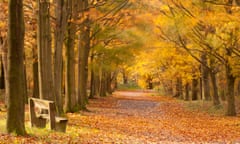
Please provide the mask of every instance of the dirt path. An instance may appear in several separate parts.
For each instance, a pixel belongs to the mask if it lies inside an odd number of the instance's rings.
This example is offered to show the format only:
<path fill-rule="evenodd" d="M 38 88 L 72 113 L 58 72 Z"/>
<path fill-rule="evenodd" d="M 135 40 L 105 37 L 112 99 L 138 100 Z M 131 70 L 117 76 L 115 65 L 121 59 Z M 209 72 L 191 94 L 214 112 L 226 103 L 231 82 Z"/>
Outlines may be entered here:
<path fill-rule="evenodd" d="M 235 143 L 240 142 L 240 118 L 220 117 L 215 117 L 200 113 L 191 112 L 184 110 L 181 104 L 170 98 L 157 96 L 150 96 L 154 93 L 134 92 L 116 92 L 112 97 L 97 99 L 90 102 L 89 109 L 92 112 L 84 112 L 80 118 L 81 120 L 79 126 L 94 130 L 96 133 L 89 133 L 83 136 L 82 143 L 127 143 L 131 144 L 170 143 Z M 77 116 L 76 120 L 79 119 Z"/>
<path fill-rule="evenodd" d="M 26 137 L 18 137 L 11 135 L 0 133 L 0 144 L 16 143 L 39 144 L 37 143 L 48 144 L 129 144 L 170 144 L 175 143 L 179 144 L 206 143 L 223 144 L 227 143 L 236 144 L 240 143 L 240 117 L 230 117 L 210 116 L 210 115 L 198 112 L 191 112 L 184 109 L 182 103 L 171 98 L 162 96 L 155 96 L 156 93 L 137 91 L 139 92 L 124 92 L 115 92 L 113 96 L 112 96 L 90 100 L 88 107 L 89 111 L 71 114 L 67 114 L 69 120 L 66 133 L 58 133 L 54 131 L 27 128 L 30 135 Z M 0 123 L 0 124 L 0 128 L 6 127 Z M 25 123 L 29 123 L 27 119 Z"/>

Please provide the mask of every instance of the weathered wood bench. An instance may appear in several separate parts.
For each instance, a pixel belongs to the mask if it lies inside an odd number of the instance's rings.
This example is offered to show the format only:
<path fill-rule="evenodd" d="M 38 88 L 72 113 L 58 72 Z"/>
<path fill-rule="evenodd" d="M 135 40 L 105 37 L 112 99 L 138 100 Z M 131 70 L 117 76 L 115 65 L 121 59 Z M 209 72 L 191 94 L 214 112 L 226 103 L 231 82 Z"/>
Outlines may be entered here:
<path fill-rule="evenodd" d="M 37 127 L 42 128 L 46 127 L 47 121 L 49 121 L 50 125 L 50 129 L 62 132 L 65 132 L 68 119 L 64 117 L 60 117 L 56 116 L 56 112 L 55 103 L 52 101 L 40 99 L 34 98 L 29 98 L 29 111 L 31 127 Z"/>

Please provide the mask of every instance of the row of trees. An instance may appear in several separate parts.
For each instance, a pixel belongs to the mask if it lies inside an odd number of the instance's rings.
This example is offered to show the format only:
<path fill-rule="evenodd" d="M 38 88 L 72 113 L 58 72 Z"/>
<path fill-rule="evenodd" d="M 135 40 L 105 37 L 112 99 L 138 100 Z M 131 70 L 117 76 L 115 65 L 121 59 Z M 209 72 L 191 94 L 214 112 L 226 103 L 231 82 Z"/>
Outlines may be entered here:
<path fill-rule="evenodd" d="M 80 109 L 86 109 L 86 105 L 89 97 L 87 90 L 89 85 L 90 93 L 90 98 L 97 96 L 105 96 L 112 91 L 118 72 L 117 67 L 127 62 L 128 57 L 132 57 L 134 50 L 130 49 L 140 45 L 135 39 L 137 36 L 133 34 L 132 26 L 127 21 L 132 18 L 130 4 L 129 0 L 110 1 L 100 0 L 56 0 L 52 1 L 46 0 L 40 0 L 36 1 L 28 0 L 24 1 L 20 0 L 2 0 L 0 6 L 3 12 L 8 12 L 8 16 L 1 13 L 0 18 L 5 20 L 0 23 L 1 33 L 1 58 L 5 72 L 4 75 L 6 88 L 5 93 L 6 104 L 8 109 L 7 130 L 10 133 L 15 132 L 21 135 L 25 134 L 24 117 L 24 105 L 28 95 L 45 99 L 55 101 L 58 115 L 68 112 L 74 112 Z M 8 28 L 7 25 L 6 18 L 8 21 Z"/>
<path fill-rule="evenodd" d="M 230 116 L 236 116 L 235 99 L 235 95 L 239 93 L 239 58 L 240 54 L 239 39 L 239 1 L 228 0 L 226 1 L 219 0 L 215 1 L 199 0 L 182 2 L 173 0 L 165 0 L 156 3 L 160 8 L 160 10 L 152 6 L 152 10 L 157 12 L 156 14 L 158 18 L 155 19 L 155 30 L 152 31 L 157 35 L 152 39 L 155 41 L 155 45 L 148 48 L 148 50 L 150 57 L 144 53 L 138 57 L 139 59 L 148 58 L 144 63 L 137 63 L 136 68 L 140 68 L 143 67 L 140 74 L 144 79 L 146 85 L 147 78 L 151 77 L 151 82 L 153 82 L 157 85 L 161 84 L 161 89 L 167 93 L 186 100 L 195 100 L 202 99 L 208 101 L 212 100 L 214 106 L 218 106 L 222 100 L 227 102 L 226 114 Z M 150 72 L 145 69 L 151 70 Z"/>

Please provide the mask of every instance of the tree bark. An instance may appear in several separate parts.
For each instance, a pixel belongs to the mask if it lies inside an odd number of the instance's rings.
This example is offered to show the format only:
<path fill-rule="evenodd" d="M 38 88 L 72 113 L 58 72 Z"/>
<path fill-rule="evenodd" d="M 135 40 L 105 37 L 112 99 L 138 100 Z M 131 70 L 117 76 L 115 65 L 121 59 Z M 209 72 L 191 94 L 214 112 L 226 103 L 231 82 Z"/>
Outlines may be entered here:
<path fill-rule="evenodd" d="M 128 84 L 128 78 L 127 74 L 125 70 L 122 71 L 123 80 L 123 84 Z"/>
<path fill-rule="evenodd" d="M 100 81 L 101 83 L 99 73 L 95 73 L 94 76 L 94 96 L 100 96 L 100 84 L 101 86 Z"/>
<path fill-rule="evenodd" d="M 90 91 L 89 98 L 92 99 L 95 97 L 95 92 L 94 94 L 95 89 L 94 91 L 95 87 L 94 81 L 95 82 L 94 76 L 94 72 L 91 68 L 91 72 L 90 83 Z"/>
<path fill-rule="evenodd" d="M 235 100 L 234 92 L 234 88 L 235 80 L 236 79 L 232 74 L 232 70 L 229 64 L 226 64 L 225 66 L 226 70 L 227 86 L 227 110 L 226 115 L 229 116 L 236 116 Z"/>
<path fill-rule="evenodd" d="M 97 87 L 97 83 L 96 85 L 97 81 L 97 77 L 96 76 L 95 77 L 96 73 L 93 69 L 92 67 L 90 73 L 91 74 L 90 81 L 90 93 L 89 98 L 91 99 L 95 97 L 96 95 L 97 97 L 97 89 L 96 91 Z M 94 57 L 92 53 L 91 56 L 91 60 L 90 58 L 91 62 L 92 64 L 94 60 Z"/>
<path fill-rule="evenodd" d="M 174 96 L 174 97 L 181 98 L 182 98 L 183 94 L 182 93 L 182 79 L 181 78 L 177 78 L 176 83 L 176 92 Z"/>
<path fill-rule="evenodd" d="M 62 87 L 62 80 L 63 68 L 62 70 L 63 62 L 62 52 L 63 50 L 64 38 L 65 34 L 67 21 L 66 10 L 66 5 L 65 0 L 55 0 L 56 5 L 55 7 L 55 11 L 56 23 L 54 44 L 55 48 L 54 61 L 54 84 L 56 100 L 57 114 L 58 115 L 62 114 L 63 112 L 63 106 Z"/>
<path fill-rule="evenodd" d="M 50 19 L 50 2 L 47 0 L 38 0 L 38 11 L 39 9 L 38 18 L 38 31 L 37 35 L 38 39 L 38 48 L 39 68 L 39 82 L 40 98 L 42 99 L 51 100 L 55 101 L 54 89 L 53 82 L 52 59 L 51 42 L 51 38 Z"/>
<path fill-rule="evenodd" d="M 23 64 L 24 62 L 23 68 L 24 66 L 23 71 L 24 78 L 23 81 L 24 92 L 25 98 L 25 103 L 28 104 L 28 94 L 27 79 L 27 75 L 26 64 L 25 51 L 23 55 L 23 62 L 24 60 Z"/>
<path fill-rule="evenodd" d="M 0 60 L 0 64 L 1 68 L 0 69 L 1 69 L 0 74 L 0 89 L 5 89 L 5 75 L 3 63 L 1 57 Z"/>
<path fill-rule="evenodd" d="M 7 73 L 8 69 L 8 57 L 7 59 L 8 51 L 8 42 L 6 38 L 1 37 L 2 41 L 1 48 L 1 57 L 3 65 L 3 66 L 5 77 L 4 76 L 5 80 L 4 78 L 5 83 L 5 87 L 8 87 L 8 71 Z M 5 96 L 4 101 L 6 107 L 8 102 L 8 97 L 7 97 L 9 94 L 8 89 L 5 89 Z"/>
<path fill-rule="evenodd" d="M 21 0 L 9 0 L 9 12 L 8 35 L 8 42 L 9 46 L 8 61 L 8 74 L 9 78 L 8 80 L 9 84 L 6 88 L 8 89 L 8 95 L 7 120 L 7 125 L 6 125 L 8 134 L 9 133 L 15 133 L 18 135 L 26 135 L 24 119 L 25 115 L 24 110 L 25 112 L 25 99 L 24 101 L 25 96 L 23 84 L 24 82 L 24 66 L 23 62 L 24 44 L 24 26 L 23 5 L 23 1 Z"/>
<path fill-rule="evenodd" d="M 112 86 L 112 76 L 111 72 L 107 72 L 109 73 L 106 73 L 106 80 L 107 92 L 108 94 L 112 94 L 113 91 Z"/>
<path fill-rule="evenodd" d="M 193 78 L 192 81 L 192 100 L 198 100 L 198 88 L 199 90 L 198 85 L 198 79 L 197 78 Z"/>
<path fill-rule="evenodd" d="M 101 72 L 100 83 L 100 96 L 103 97 L 107 96 L 106 85 L 106 79 L 105 72 L 103 71 Z"/>
<path fill-rule="evenodd" d="M 77 19 L 77 10 L 76 8 L 78 4 L 78 1 L 76 0 L 69 0 L 67 5 L 68 17 L 67 31 L 66 46 L 66 54 L 65 52 L 66 57 L 66 61 L 65 65 L 66 69 L 66 77 L 65 79 L 66 83 L 65 87 L 66 91 L 65 100 L 65 112 L 74 112 L 78 109 L 76 109 L 77 105 L 77 101 L 75 87 L 76 89 L 75 82 L 75 58 L 74 49 L 75 43 L 76 29 L 76 25 L 72 21 Z"/>
<path fill-rule="evenodd" d="M 78 66 L 78 103 L 81 109 L 86 109 L 86 105 L 88 98 L 87 93 L 87 89 L 88 71 L 88 60 L 90 48 L 90 21 L 88 17 L 83 21 L 82 26 L 80 26 L 79 44 L 78 59 L 79 59 Z M 87 6 L 86 3 L 85 5 Z M 86 0 L 85 2 L 87 2 Z M 86 10 L 86 7 L 85 8 Z"/>
<path fill-rule="evenodd" d="M 39 93 L 39 79 L 38 75 L 39 73 L 38 66 L 38 62 L 37 49 L 34 47 L 37 47 L 37 45 L 34 45 L 33 48 L 32 52 L 33 54 L 33 62 L 32 66 L 33 72 L 33 95 L 32 97 L 36 98 L 40 98 Z"/>
<path fill-rule="evenodd" d="M 226 72 L 227 86 L 227 110 L 226 115 L 231 116 L 236 116 L 235 100 L 234 91 L 234 86 L 236 78 L 232 73 L 231 61 L 230 63 L 229 59 L 232 57 L 233 49 L 234 47 L 238 47 L 237 42 L 234 42 L 233 45 L 231 45 L 227 47 L 225 47 L 226 52 L 225 67 Z M 227 5 L 226 8 L 226 12 L 231 15 L 232 13 L 232 6 L 234 1 L 232 0 L 227 0 L 228 7 Z M 234 39 L 231 34 L 231 42 Z"/>
<path fill-rule="evenodd" d="M 185 86 L 185 100 L 188 101 L 190 100 L 189 93 L 189 84 L 188 82 Z"/>
<path fill-rule="evenodd" d="M 213 92 L 213 105 L 215 105 L 216 106 L 220 104 L 219 95 L 218 94 L 218 90 L 216 78 L 216 74 L 214 72 L 210 72 L 211 82 L 212 80 Z"/>
<path fill-rule="evenodd" d="M 211 100 L 210 93 L 210 87 L 209 82 L 210 84 L 209 79 L 209 71 L 207 67 L 205 66 L 209 65 L 207 63 L 207 57 L 205 53 L 203 53 L 201 57 L 202 62 L 201 67 L 202 76 L 203 92 L 203 96 L 204 100 L 208 100 L 207 101 Z"/>

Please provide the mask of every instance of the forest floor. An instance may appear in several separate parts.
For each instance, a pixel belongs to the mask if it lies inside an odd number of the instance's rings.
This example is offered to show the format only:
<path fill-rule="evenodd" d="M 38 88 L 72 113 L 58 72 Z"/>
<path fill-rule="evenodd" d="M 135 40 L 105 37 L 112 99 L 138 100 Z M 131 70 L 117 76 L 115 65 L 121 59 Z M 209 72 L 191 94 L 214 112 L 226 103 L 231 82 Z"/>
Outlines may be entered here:
<path fill-rule="evenodd" d="M 0 112 L 0 143 L 54 143 L 58 144 L 73 143 L 90 144 L 95 143 L 99 144 L 104 143 L 115 144 L 134 144 L 183 143 L 240 143 L 240 117 L 228 117 L 221 115 L 210 114 L 200 111 L 187 109 L 186 103 L 164 96 L 157 96 L 157 94 L 152 92 L 134 91 L 117 91 L 112 96 L 101 98 L 91 99 L 88 106 L 89 111 L 85 111 L 73 114 L 66 114 L 69 120 L 66 133 L 55 132 L 47 129 L 30 128 L 28 118 L 26 118 L 26 128 L 29 135 L 25 137 L 21 137 L 5 134 L 3 129 L 5 125 L 6 112 Z"/>

